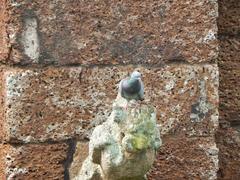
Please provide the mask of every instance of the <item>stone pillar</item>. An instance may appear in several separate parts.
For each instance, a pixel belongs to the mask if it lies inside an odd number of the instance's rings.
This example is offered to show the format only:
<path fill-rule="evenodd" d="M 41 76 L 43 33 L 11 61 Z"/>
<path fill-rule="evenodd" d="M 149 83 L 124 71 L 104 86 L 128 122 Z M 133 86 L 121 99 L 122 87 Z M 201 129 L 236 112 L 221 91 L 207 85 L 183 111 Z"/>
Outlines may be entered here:
<path fill-rule="evenodd" d="M 217 144 L 219 148 L 219 179 L 240 179 L 240 173 L 239 171 L 240 167 L 240 133 L 240 80 L 240 63 L 239 59 L 240 55 L 240 19 L 240 1 L 236 0 L 227 1 L 225 0 L 219 0 L 219 16 L 218 20 L 219 36 L 219 41 L 220 45 L 219 50 L 219 59 L 218 63 L 219 67 L 220 82 L 219 89 L 219 108 L 220 118 L 219 116 L 220 127 L 216 137 Z"/>

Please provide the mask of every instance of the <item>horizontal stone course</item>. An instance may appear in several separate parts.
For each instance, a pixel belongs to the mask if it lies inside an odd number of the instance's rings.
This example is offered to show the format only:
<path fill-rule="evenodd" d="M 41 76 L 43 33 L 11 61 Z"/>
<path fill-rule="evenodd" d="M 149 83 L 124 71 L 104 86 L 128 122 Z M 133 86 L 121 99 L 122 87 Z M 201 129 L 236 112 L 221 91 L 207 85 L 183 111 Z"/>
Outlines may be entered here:
<path fill-rule="evenodd" d="M 4 115 L 0 122 L 0 127 L 5 130 L 1 134 L 4 140 L 12 142 L 43 142 L 47 140 L 58 141 L 75 137 L 79 139 L 83 139 L 88 137 L 93 127 L 105 121 L 111 111 L 111 107 L 114 99 L 116 98 L 118 85 L 119 81 L 135 69 L 139 70 L 143 75 L 143 80 L 145 84 L 145 101 L 151 101 L 157 110 L 158 121 L 160 128 L 162 134 L 175 133 L 184 134 L 188 136 L 212 136 L 218 125 L 218 113 L 217 109 L 218 101 L 218 70 L 216 65 L 201 65 L 197 66 L 185 65 L 173 65 L 160 68 L 135 67 L 129 66 L 106 67 L 100 68 L 96 67 L 92 68 L 77 67 L 61 68 L 29 69 L 10 68 L 3 70 L 0 77 L 3 79 L 1 87 L 2 87 L 1 98 L 3 105 L 1 109 Z"/>
<path fill-rule="evenodd" d="M 189 62 L 194 63 L 215 61 L 217 55 L 217 42 L 216 38 L 217 28 L 216 20 L 218 13 L 216 0 L 176 0 L 170 1 L 162 0 L 156 1 L 152 0 L 140 1 L 133 1 L 129 0 L 121 1 L 116 0 L 106 1 L 71 1 L 67 0 L 51 1 L 40 0 L 32 2 L 25 0 L 21 0 L 13 1 L 7 0 L 1 9 L 5 9 L 9 21 L 5 22 L 6 28 L 1 34 L 8 33 L 7 47 L 0 51 L 9 52 L 7 57 L 0 55 L 0 60 L 5 63 L 16 64 L 83 64 L 87 65 L 98 64 L 162 64 L 166 62 Z"/>
<path fill-rule="evenodd" d="M 65 143 L 59 143 L 55 144 L 36 144 L 20 145 L 0 144 L 0 179 L 3 180 L 23 180 L 44 179 L 64 179 L 64 173 L 66 173 L 65 167 L 65 163 L 67 159 L 68 145 Z"/>

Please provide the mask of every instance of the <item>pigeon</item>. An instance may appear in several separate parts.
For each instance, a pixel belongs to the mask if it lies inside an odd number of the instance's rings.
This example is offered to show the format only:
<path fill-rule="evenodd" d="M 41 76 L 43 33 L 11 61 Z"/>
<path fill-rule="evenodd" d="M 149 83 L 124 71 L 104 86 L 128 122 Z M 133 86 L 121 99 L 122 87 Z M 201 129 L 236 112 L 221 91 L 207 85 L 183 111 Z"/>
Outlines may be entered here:
<path fill-rule="evenodd" d="M 121 81 L 119 85 L 119 92 L 122 97 L 129 101 L 134 99 L 135 100 L 144 100 L 144 87 L 143 83 L 141 79 L 141 75 L 140 72 L 136 71 L 134 71 L 130 76 L 122 80 Z"/>

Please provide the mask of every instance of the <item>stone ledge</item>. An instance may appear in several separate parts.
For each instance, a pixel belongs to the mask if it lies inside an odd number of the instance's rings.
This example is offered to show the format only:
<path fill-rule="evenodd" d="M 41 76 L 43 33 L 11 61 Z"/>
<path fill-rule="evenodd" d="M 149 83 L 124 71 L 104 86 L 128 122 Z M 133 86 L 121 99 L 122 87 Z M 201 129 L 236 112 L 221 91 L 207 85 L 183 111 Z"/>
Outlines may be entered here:
<path fill-rule="evenodd" d="M 83 68 L 79 67 L 63 68 L 29 69 L 4 69 L 1 74 L 2 81 L 1 90 L 1 100 L 3 104 L 1 111 L 3 115 L 0 123 L 0 127 L 6 131 L 1 133 L 5 140 L 12 142 L 43 142 L 47 140 L 58 141 L 75 137 L 79 139 L 85 139 L 91 132 L 92 127 L 105 121 L 111 111 L 112 102 L 116 98 L 117 92 L 117 85 L 122 78 L 126 77 L 128 73 L 133 72 L 134 66 L 119 67 L 91 68 Z M 157 109 L 157 116 L 160 126 L 161 134 L 173 133 L 184 134 L 188 136 L 212 136 L 218 125 L 218 69 L 216 65 L 173 65 L 160 68 L 151 68 L 138 67 L 137 69 L 142 72 L 146 90 L 145 101 L 150 101 Z"/>

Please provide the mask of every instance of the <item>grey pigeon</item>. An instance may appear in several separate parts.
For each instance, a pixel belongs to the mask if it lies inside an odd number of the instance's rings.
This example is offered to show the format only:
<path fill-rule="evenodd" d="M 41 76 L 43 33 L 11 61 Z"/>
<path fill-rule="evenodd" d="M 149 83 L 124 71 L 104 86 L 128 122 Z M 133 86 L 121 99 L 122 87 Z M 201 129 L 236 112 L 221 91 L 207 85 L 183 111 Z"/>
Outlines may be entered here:
<path fill-rule="evenodd" d="M 131 75 L 131 76 L 126 78 L 122 80 L 121 81 L 119 85 L 119 91 L 121 96 L 129 101 L 133 99 L 138 100 L 144 100 L 144 87 L 143 83 L 141 79 L 141 75 L 138 71 L 134 71 Z"/>

